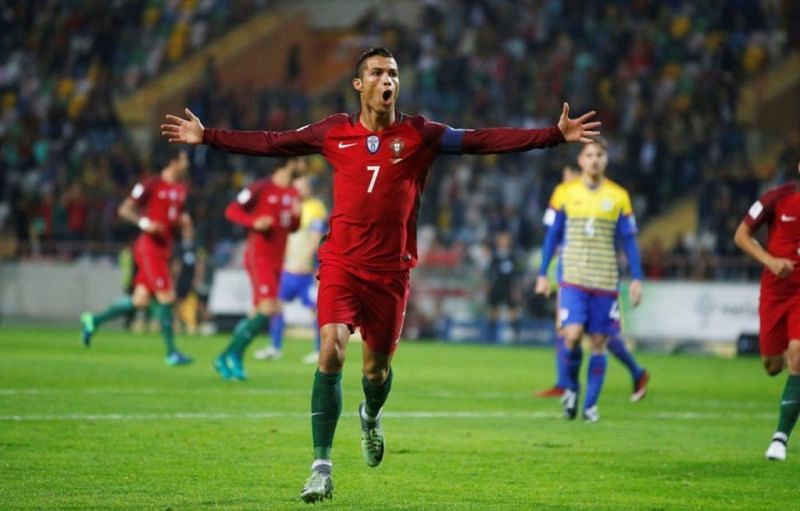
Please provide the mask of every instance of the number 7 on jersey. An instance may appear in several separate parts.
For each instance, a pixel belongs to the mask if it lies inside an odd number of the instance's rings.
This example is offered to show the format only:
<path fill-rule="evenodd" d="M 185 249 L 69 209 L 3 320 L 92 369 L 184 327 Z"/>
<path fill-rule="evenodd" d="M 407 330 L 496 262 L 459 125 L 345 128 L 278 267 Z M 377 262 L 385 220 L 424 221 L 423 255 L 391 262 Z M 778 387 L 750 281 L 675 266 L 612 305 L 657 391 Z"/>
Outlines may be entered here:
<path fill-rule="evenodd" d="M 366 193 L 372 193 L 380 170 L 380 165 L 367 165 L 367 171 L 373 173 Z"/>

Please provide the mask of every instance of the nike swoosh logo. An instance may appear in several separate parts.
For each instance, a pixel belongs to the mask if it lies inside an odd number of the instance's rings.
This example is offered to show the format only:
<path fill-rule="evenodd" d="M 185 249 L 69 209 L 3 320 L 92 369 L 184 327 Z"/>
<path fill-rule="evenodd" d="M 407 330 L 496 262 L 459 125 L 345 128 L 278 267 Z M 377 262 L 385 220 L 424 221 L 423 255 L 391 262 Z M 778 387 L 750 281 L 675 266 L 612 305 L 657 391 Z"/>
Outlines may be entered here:
<path fill-rule="evenodd" d="M 357 143 L 346 144 L 342 141 L 340 141 L 337 148 L 342 149 L 350 147 L 357 145 Z"/>
<path fill-rule="evenodd" d="M 791 222 L 797 220 L 797 217 L 794 217 L 785 215 L 781 215 L 781 221 L 786 222 Z"/>
<path fill-rule="evenodd" d="M 317 415 L 321 415 L 325 413 L 326 412 L 313 412 L 315 413 L 311 413 L 311 415 L 312 417 Z"/>
<path fill-rule="evenodd" d="M 796 400 L 784 400 L 782 401 L 781 402 L 781 406 L 786 405 L 798 403 L 798 401 Z"/>

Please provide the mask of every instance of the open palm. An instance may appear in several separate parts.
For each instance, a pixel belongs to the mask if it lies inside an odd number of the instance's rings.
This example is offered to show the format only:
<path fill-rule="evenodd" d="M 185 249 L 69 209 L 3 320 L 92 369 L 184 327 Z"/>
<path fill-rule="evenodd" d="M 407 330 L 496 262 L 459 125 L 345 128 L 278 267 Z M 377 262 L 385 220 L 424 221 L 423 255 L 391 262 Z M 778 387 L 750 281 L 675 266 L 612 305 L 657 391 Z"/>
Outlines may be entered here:
<path fill-rule="evenodd" d="M 589 112 L 575 119 L 569 119 L 569 105 L 565 102 L 563 105 L 562 113 L 557 125 L 567 142 L 575 142 L 590 143 L 601 134 L 595 130 L 601 126 L 601 121 L 587 122 L 596 115 L 596 111 Z"/>
<path fill-rule="evenodd" d="M 182 118 L 174 115 L 168 114 L 166 116 L 168 123 L 161 125 L 162 135 L 168 138 L 170 143 L 198 144 L 202 143 L 203 139 L 204 127 L 199 118 L 192 113 L 187 107 L 185 111 L 187 119 Z"/>

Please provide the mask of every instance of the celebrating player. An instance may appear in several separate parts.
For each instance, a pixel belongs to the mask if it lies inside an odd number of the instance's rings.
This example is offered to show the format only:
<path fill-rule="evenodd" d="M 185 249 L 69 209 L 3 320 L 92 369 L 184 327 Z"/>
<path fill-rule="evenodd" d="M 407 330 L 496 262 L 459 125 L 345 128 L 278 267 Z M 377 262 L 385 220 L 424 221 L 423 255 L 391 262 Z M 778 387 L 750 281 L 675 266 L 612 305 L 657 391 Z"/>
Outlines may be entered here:
<path fill-rule="evenodd" d="M 256 335 L 264 329 L 272 315 L 279 311 L 278 292 L 280 288 L 280 275 L 288 235 L 299 227 L 300 219 L 300 204 L 297 191 L 291 184 L 294 175 L 305 170 L 305 159 L 291 156 L 278 164 L 271 177 L 262 179 L 242 190 L 228 206 L 225 213 L 227 219 L 248 229 L 247 243 L 244 255 L 244 264 L 251 282 L 255 314 L 249 318 L 245 317 L 236 325 L 230 343 L 214 362 L 214 367 L 224 379 L 244 380 L 246 376 L 243 364 L 245 350 Z"/>
<path fill-rule="evenodd" d="M 395 110 L 400 87 L 398 66 L 392 54 L 384 48 L 372 48 L 358 58 L 352 84 L 360 98 L 360 112 L 354 115 L 340 113 L 296 130 L 284 132 L 242 132 L 204 128 L 199 119 L 186 109 L 187 119 L 167 115 L 169 123 L 162 125 L 162 132 L 172 142 L 202 144 L 233 152 L 269 156 L 321 153 L 333 166 L 333 209 L 330 220 L 330 234 L 320 248 L 318 315 L 322 344 L 311 397 L 311 415 L 314 456 L 311 473 L 300 495 L 306 503 L 332 497 L 333 488 L 331 455 L 334 433 L 342 408 L 341 374 L 347 342 L 357 325 L 365 341 L 362 346 L 362 382 L 365 398 L 358 407 L 362 432 L 361 451 L 369 467 L 380 465 L 384 454 L 384 439 L 380 416 L 392 384 L 391 360 L 398 343 L 409 292 L 409 271 L 417 264 L 416 223 L 420 198 L 430 166 L 439 154 L 478 154 L 523 151 L 570 142 L 591 142 L 601 123 L 591 121 L 594 111 L 572 120 L 566 102 L 557 126 L 544 129 L 495 128 L 470 130 L 455 129 L 419 116 L 409 116 Z"/>
<path fill-rule="evenodd" d="M 170 273 L 169 260 L 172 252 L 174 231 L 178 226 L 182 227 L 184 242 L 191 242 L 192 226 L 190 216 L 183 211 L 187 195 L 187 187 L 184 181 L 187 174 L 189 163 L 187 151 L 181 150 L 171 158 L 158 176 L 134 186 L 130 195 L 120 206 L 118 212 L 120 217 L 138 226 L 142 231 L 134 244 L 134 257 L 137 269 L 133 284 L 134 288 L 132 296 L 123 296 L 102 313 L 96 314 L 86 312 L 81 317 L 83 344 L 88 347 L 97 329 L 104 323 L 114 318 L 126 316 L 136 308 L 147 308 L 154 294 L 156 300 L 152 307 L 160 323 L 161 331 L 166 348 L 166 364 L 173 366 L 191 364 L 192 359 L 179 351 L 175 346 L 173 328 L 173 306 L 176 297 Z"/>
<path fill-rule="evenodd" d="M 584 333 L 590 334 L 592 354 L 589 359 L 586 397 L 583 409 L 583 419 L 592 422 L 599 420 L 597 405 L 605 376 L 607 364 L 605 347 L 608 336 L 619 329 L 617 245 L 621 244 L 627 257 L 633 278 L 629 291 L 632 304 L 637 307 L 641 299 L 641 282 L 643 274 L 635 235 L 637 231 L 629 195 L 623 188 L 605 177 L 607 162 L 607 149 L 601 141 L 595 141 L 581 148 L 578 159 L 582 177 L 559 185 L 553 193 L 544 222 L 549 225 L 543 248 L 542 261 L 535 291 L 546 296 L 550 294 L 550 283 L 546 274 L 550 262 L 559 244 L 562 248 L 558 312 L 565 343 L 567 388 L 562 397 L 565 416 L 573 420 L 577 414 L 579 391 L 578 375 L 582 356 L 580 342 Z"/>
<path fill-rule="evenodd" d="M 282 313 L 283 305 L 297 299 L 316 316 L 316 299 L 314 287 L 314 273 L 317 247 L 326 231 L 327 210 L 322 201 L 312 195 L 311 182 L 309 176 L 302 176 L 295 179 L 293 183 L 299 194 L 301 201 L 301 215 L 300 228 L 289 236 L 280 281 L 279 298 L 282 302 L 278 312 L 270 318 L 270 335 L 272 344 L 254 353 L 255 359 L 279 359 L 282 355 L 282 344 L 284 329 L 284 318 Z M 316 317 L 313 321 L 315 331 L 314 350 L 303 358 L 304 363 L 312 364 L 317 362 L 320 348 L 319 329 L 316 328 Z"/>
<path fill-rule="evenodd" d="M 736 230 L 734 241 L 745 252 L 764 266 L 761 278 L 759 306 L 760 330 L 759 341 L 762 358 L 766 372 L 772 376 L 779 374 L 786 365 L 789 374 L 783 391 L 777 429 L 765 454 L 767 459 L 785 461 L 787 442 L 800 413 L 800 273 L 793 268 L 800 260 L 800 190 L 796 181 L 766 191 L 751 207 Z M 765 248 L 755 239 L 754 234 L 764 223 L 768 226 L 767 243 Z"/>
<path fill-rule="evenodd" d="M 632 380 L 633 388 L 630 398 L 631 402 L 638 402 L 645 397 L 650 376 L 647 370 L 641 367 L 626 346 L 621 333 L 621 328 L 612 328 L 607 343 L 607 348 L 628 370 Z M 536 392 L 534 396 L 543 398 L 556 397 L 561 398 L 569 385 L 568 368 L 569 355 L 564 343 L 564 336 L 556 309 L 556 338 L 555 342 L 556 354 L 556 372 L 557 378 L 554 386 L 548 389 Z M 566 183 L 581 176 L 580 172 L 571 166 L 565 166 L 562 171 L 562 183 Z M 557 290 L 561 270 L 555 269 L 556 278 L 549 278 L 551 291 L 555 285 Z M 580 342 L 573 348 L 576 352 L 576 357 L 582 360 L 583 353 Z M 557 262 L 553 259 L 553 265 L 560 266 L 560 257 Z M 621 317 L 618 326 L 622 324 Z M 548 270 L 548 276 L 552 273 Z"/>

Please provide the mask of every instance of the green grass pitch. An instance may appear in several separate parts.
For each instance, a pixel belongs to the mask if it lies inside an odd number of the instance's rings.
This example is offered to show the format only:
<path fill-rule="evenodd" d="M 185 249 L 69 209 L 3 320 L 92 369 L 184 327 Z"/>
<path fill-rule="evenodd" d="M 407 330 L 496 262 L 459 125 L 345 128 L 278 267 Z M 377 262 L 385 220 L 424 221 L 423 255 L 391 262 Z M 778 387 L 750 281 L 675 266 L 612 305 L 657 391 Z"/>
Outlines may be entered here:
<path fill-rule="evenodd" d="M 396 359 L 394 388 L 385 411 L 387 454 L 382 466 L 370 470 L 361 460 L 356 409 L 360 398 L 360 345 L 351 344 L 344 379 L 344 410 L 334 446 L 335 498 L 319 506 L 338 509 L 599 509 L 618 510 L 797 509 L 798 457 L 791 452 L 787 463 L 765 462 L 763 455 L 776 422 L 777 407 L 784 378 L 767 378 L 756 360 L 640 355 L 653 375 L 651 394 L 640 404 L 629 403 L 630 382 L 622 366 L 612 359 L 596 425 L 562 420 L 556 400 L 533 400 L 531 390 L 546 387 L 553 379 L 552 352 L 546 349 L 403 343 Z M 0 509 L 308 509 L 298 498 L 311 461 L 309 399 L 313 368 L 298 362 L 310 343 L 288 341 L 284 360 L 273 362 L 248 361 L 249 382 L 222 382 L 211 368 L 212 357 L 223 345 L 224 337 L 179 339 L 180 345 L 197 359 L 193 367 L 169 368 L 164 364 L 159 337 L 102 331 L 90 349 L 81 348 L 76 330 L 0 328 Z"/>

